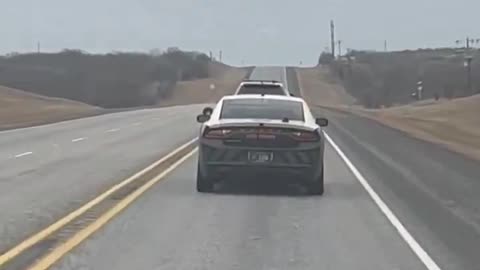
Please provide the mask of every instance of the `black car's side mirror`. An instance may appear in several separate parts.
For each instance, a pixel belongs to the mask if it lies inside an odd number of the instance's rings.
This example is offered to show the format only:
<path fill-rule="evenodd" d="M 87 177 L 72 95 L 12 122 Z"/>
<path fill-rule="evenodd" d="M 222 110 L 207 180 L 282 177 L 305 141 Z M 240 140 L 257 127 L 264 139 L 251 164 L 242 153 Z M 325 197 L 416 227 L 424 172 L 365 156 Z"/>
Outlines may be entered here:
<path fill-rule="evenodd" d="M 295 95 L 291 93 L 290 92 L 290 96 L 295 97 Z"/>
<path fill-rule="evenodd" d="M 322 127 L 328 126 L 328 119 L 324 118 L 316 118 L 316 124 Z"/>
<path fill-rule="evenodd" d="M 198 123 L 202 123 L 206 122 L 210 119 L 210 115 L 205 114 L 201 114 L 197 116 L 197 121 Z"/>
<path fill-rule="evenodd" d="M 210 107 L 205 107 L 202 112 L 202 114 L 210 116 L 213 112 L 213 109 Z"/>

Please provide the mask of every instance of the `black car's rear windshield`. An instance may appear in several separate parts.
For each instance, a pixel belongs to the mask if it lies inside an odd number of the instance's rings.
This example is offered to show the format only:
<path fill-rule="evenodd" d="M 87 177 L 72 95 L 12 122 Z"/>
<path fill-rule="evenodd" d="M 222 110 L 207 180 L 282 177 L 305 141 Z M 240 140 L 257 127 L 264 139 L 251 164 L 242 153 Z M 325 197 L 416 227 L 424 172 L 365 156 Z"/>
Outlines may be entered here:
<path fill-rule="evenodd" d="M 295 121 L 304 121 L 303 106 L 301 102 L 288 100 L 268 99 L 233 99 L 231 100 L 224 100 L 220 116 L 220 119 L 270 119 L 281 120 L 285 118 Z"/>
<path fill-rule="evenodd" d="M 242 86 L 241 86 L 237 94 L 262 94 L 281 95 L 285 95 L 285 93 L 283 89 L 280 85 L 267 85 L 269 84 L 262 85 L 258 84 L 254 84 L 248 85 L 250 84 L 246 84 Z"/>

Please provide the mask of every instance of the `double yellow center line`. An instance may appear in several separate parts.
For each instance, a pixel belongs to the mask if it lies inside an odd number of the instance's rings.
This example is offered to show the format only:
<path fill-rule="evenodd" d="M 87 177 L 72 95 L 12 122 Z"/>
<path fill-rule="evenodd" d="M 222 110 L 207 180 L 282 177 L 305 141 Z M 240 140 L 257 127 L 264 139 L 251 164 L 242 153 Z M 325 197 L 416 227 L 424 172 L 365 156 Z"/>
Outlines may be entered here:
<path fill-rule="evenodd" d="M 22 253 L 28 252 L 30 248 L 46 239 L 82 216 L 115 194 L 123 192 L 128 192 L 121 200 L 105 211 L 97 218 L 90 223 L 85 227 L 79 230 L 71 237 L 63 241 L 28 268 L 38 270 L 47 269 L 51 266 L 66 254 L 106 224 L 139 197 L 195 153 L 197 151 L 196 144 L 196 138 L 181 146 L 139 172 L 120 182 L 90 201 L 39 232 L 26 239 L 0 256 L 0 269 L 1 269 Z M 163 170 L 151 177 L 139 186 L 134 188 L 127 188 L 149 174 L 159 168 Z"/>

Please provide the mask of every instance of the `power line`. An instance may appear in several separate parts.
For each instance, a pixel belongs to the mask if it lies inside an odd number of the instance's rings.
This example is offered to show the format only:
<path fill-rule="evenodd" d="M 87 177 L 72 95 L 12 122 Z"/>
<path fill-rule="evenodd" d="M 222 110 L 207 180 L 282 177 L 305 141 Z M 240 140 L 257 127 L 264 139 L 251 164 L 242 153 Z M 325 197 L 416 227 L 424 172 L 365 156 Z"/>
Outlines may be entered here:
<path fill-rule="evenodd" d="M 479 44 L 480 42 L 480 38 L 472 38 L 467 36 L 465 39 L 465 42 L 462 40 L 456 40 L 455 42 L 457 45 L 462 44 L 464 43 L 466 46 L 466 48 L 467 50 L 471 48 L 472 46 L 472 44 Z"/>

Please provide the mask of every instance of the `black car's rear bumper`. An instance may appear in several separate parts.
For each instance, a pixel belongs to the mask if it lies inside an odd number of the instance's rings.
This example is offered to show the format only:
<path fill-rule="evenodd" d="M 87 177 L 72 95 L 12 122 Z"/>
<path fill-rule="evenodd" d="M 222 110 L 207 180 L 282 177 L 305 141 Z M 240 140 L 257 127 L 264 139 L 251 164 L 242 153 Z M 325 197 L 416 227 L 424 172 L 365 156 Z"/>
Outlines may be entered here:
<path fill-rule="evenodd" d="M 320 176 L 323 170 L 323 143 L 319 142 L 303 144 L 297 147 L 279 148 L 229 146 L 222 143 L 222 141 L 208 140 L 201 140 L 199 143 L 199 165 L 200 173 L 205 177 L 213 179 L 225 179 L 225 177 L 233 177 L 237 176 L 241 177 L 264 176 L 264 175 L 273 176 L 286 177 L 300 181 L 315 179 Z M 248 157 L 248 151 L 261 151 L 273 153 L 273 160 L 269 162 L 259 163 L 249 162 Z"/>

